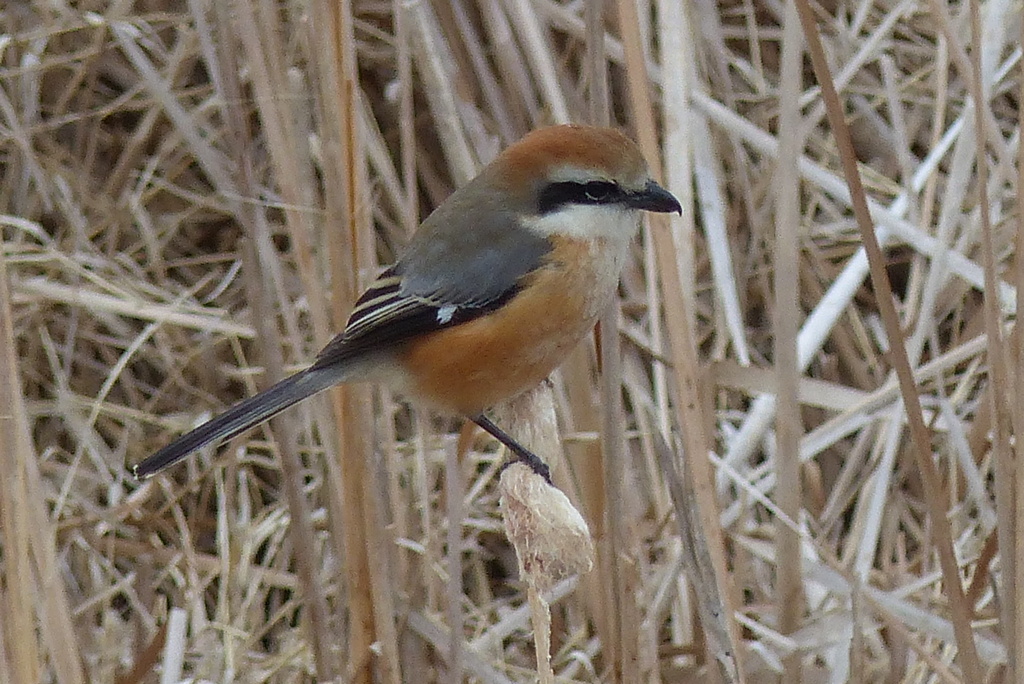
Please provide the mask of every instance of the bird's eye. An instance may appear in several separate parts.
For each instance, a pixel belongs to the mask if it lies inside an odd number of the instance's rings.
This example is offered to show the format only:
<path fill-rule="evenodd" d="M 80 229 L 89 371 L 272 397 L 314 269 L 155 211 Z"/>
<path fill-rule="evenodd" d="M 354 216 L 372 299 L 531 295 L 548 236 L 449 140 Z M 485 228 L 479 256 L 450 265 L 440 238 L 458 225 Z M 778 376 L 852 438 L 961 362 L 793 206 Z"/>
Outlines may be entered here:
<path fill-rule="evenodd" d="M 624 193 L 616 183 L 611 181 L 591 180 L 593 181 L 559 181 L 546 184 L 540 189 L 538 205 L 540 214 L 546 214 L 560 209 L 569 205 L 604 205 L 613 204 L 624 200 Z"/>
<path fill-rule="evenodd" d="M 615 184 L 604 181 L 591 181 L 584 184 L 584 192 L 587 199 L 594 202 L 600 202 L 608 200 L 615 191 Z"/>

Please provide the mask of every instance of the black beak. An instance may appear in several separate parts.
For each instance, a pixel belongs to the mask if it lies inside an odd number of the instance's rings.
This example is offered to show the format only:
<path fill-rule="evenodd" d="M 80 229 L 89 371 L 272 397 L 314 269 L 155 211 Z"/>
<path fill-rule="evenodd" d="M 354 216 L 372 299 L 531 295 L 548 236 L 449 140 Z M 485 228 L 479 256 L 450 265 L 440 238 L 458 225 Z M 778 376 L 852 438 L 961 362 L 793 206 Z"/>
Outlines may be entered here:
<path fill-rule="evenodd" d="M 670 193 L 653 180 L 649 180 L 643 189 L 629 194 L 628 203 L 631 207 L 648 211 L 660 213 L 675 213 L 682 214 L 681 206 L 678 200 Z"/>

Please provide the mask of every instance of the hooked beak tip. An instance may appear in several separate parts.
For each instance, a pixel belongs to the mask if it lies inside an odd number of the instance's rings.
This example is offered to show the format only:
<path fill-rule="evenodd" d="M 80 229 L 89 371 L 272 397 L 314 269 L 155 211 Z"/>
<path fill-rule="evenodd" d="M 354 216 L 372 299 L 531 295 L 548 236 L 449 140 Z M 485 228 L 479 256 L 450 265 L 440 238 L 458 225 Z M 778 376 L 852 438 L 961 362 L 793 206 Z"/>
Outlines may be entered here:
<path fill-rule="evenodd" d="M 649 180 L 643 189 L 633 195 L 631 205 L 636 208 L 657 213 L 673 213 L 682 214 L 682 207 L 674 195 L 653 180 Z"/>

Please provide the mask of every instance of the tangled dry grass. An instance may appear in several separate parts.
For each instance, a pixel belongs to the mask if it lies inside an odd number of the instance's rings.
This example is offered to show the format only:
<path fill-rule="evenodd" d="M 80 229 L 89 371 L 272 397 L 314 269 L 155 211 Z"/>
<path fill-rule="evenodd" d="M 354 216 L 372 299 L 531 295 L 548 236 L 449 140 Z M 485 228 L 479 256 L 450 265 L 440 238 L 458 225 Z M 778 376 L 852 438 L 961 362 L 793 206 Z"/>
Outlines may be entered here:
<path fill-rule="evenodd" d="M 809 8 L 839 100 L 831 101 L 819 66 L 798 52 L 801 28 L 791 6 L 762 0 L 607 2 L 602 22 L 590 3 L 549 0 L 399 0 L 50 2 L 15 0 L 0 7 L 0 511 L 0 681 L 64 683 L 196 680 L 258 682 L 534 681 L 527 612 L 498 514 L 494 484 L 502 457 L 494 444 L 372 387 L 343 390 L 141 486 L 125 470 L 176 434 L 308 359 L 341 325 L 356 290 L 395 255 L 421 217 L 504 146 L 537 125 L 605 116 L 634 135 L 688 212 L 643 234 L 622 284 L 621 372 L 599 378 L 594 345 L 580 350 L 554 380 L 567 459 L 555 477 L 589 522 L 599 545 L 595 571 L 553 588 L 553 667 L 559 682 L 596 681 L 1014 682 L 1024 680 L 1024 541 L 1013 436 L 1024 429 L 1017 371 L 1024 347 L 1013 329 L 1021 271 L 1015 252 L 1021 70 L 1020 5 L 992 0 L 949 5 L 933 0 L 820 2 Z M 884 251 L 884 264 L 862 245 L 862 197 Z M 602 426 L 624 430 L 625 449 L 602 462 Z M 850 129 L 845 139 L 828 103 L 840 102 Z M 843 179 L 855 157 L 863 191 Z M 891 281 L 897 321 L 888 309 L 882 273 Z M 610 107 L 602 108 L 601 72 L 606 69 Z"/>

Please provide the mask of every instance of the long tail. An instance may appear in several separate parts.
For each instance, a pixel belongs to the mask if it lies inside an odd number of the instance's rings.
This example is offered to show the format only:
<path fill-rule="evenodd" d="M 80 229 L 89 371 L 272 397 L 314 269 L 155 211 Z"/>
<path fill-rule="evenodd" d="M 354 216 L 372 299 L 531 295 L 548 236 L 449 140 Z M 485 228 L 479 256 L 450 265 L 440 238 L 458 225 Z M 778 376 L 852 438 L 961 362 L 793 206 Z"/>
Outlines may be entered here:
<path fill-rule="evenodd" d="M 296 403 L 344 380 L 344 373 L 337 367 L 307 369 L 285 379 L 262 392 L 242 401 L 195 429 L 179 437 L 132 468 L 136 479 L 146 479 L 184 458 L 194 451 L 210 443 L 229 439 L 258 424 L 263 422 Z"/>

